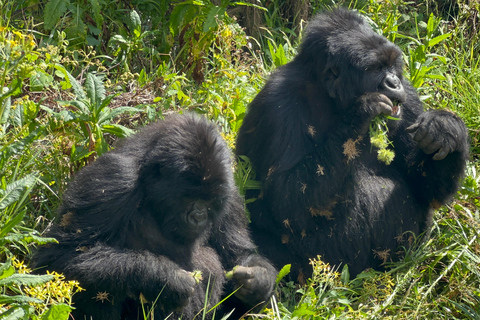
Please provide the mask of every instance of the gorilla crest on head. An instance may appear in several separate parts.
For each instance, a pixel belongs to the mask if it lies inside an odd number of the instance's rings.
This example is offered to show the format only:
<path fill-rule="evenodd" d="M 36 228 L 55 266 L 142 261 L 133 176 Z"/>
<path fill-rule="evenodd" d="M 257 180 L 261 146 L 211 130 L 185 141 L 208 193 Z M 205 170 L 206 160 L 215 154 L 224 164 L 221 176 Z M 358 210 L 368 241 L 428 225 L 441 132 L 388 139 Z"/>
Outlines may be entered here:
<path fill-rule="evenodd" d="M 416 91 L 403 76 L 402 54 L 398 47 L 374 31 L 358 13 L 338 8 L 315 16 L 306 28 L 298 54 L 292 61 L 278 68 L 249 106 L 237 139 L 236 154 L 249 157 L 262 184 L 262 191 L 249 196 L 259 198 L 249 204 L 252 235 L 261 252 L 279 268 L 291 263 L 293 276 L 304 280 L 311 272 L 310 259 L 321 255 L 324 260 L 335 265 L 348 264 L 351 274 L 355 275 L 367 268 L 383 268 L 387 262 L 401 259 L 397 249 L 417 236 L 430 230 L 433 208 L 448 202 L 457 191 L 464 171 L 469 149 L 467 131 L 463 121 L 451 112 L 444 110 L 425 111 Z M 379 115 L 394 116 L 397 120 L 388 119 L 388 138 L 393 144 L 396 156 L 391 164 L 387 165 L 377 159 L 375 147 L 370 144 L 368 133 L 371 121 Z"/>

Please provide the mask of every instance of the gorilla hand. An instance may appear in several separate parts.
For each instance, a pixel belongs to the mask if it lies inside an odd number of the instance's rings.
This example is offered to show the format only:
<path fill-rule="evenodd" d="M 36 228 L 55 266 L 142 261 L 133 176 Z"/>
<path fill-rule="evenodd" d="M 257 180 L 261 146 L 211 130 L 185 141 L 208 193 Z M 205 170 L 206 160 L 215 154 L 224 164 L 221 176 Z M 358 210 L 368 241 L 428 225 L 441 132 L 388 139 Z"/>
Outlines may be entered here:
<path fill-rule="evenodd" d="M 418 147 L 423 150 L 426 154 L 436 153 L 433 157 L 434 160 L 442 160 L 449 154 L 459 149 L 467 143 L 463 141 L 467 135 L 465 126 L 459 118 L 450 112 L 442 110 L 433 110 L 420 115 L 415 123 L 407 128 L 406 129 L 407 132 L 414 134 L 413 139 L 418 143 Z"/>
<path fill-rule="evenodd" d="M 151 302 L 156 301 L 157 298 L 166 302 L 160 303 L 163 305 L 169 307 L 170 311 L 179 311 L 189 303 L 189 299 L 194 292 L 194 288 L 196 284 L 196 281 L 192 275 L 192 274 L 182 269 L 176 269 L 169 275 L 172 279 L 167 279 L 166 283 L 161 280 L 153 281 L 150 286 L 150 290 L 143 292 L 147 300 Z"/>
<path fill-rule="evenodd" d="M 233 269 L 233 278 L 236 279 L 238 291 L 234 294 L 247 305 L 251 307 L 255 307 L 258 305 L 263 305 L 263 303 L 267 302 L 272 293 L 275 282 L 275 279 L 271 277 L 271 273 L 266 268 L 258 266 L 248 267 L 238 266 Z"/>
<path fill-rule="evenodd" d="M 360 132 L 358 132 L 362 134 L 368 132 L 369 125 L 371 120 L 378 115 L 383 114 L 388 116 L 392 115 L 394 106 L 393 102 L 385 95 L 381 93 L 377 92 L 367 92 L 361 96 L 358 100 L 359 108 Z"/>

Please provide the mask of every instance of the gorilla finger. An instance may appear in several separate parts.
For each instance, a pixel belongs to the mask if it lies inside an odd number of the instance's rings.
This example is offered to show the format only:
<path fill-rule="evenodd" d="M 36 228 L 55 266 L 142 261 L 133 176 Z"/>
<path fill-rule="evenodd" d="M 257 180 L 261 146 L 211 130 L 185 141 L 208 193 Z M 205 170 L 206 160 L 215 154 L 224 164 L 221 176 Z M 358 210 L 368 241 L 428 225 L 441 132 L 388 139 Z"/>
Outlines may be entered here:
<path fill-rule="evenodd" d="M 405 132 L 411 133 L 415 132 L 418 129 L 420 125 L 420 123 L 415 123 L 405 129 L 407 131 Z"/>
<path fill-rule="evenodd" d="M 386 103 L 382 102 L 379 103 L 380 108 L 379 112 L 381 113 L 379 114 L 392 115 L 392 106 Z"/>
<path fill-rule="evenodd" d="M 445 158 L 450 152 L 450 148 L 446 147 L 443 147 L 443 148 L 438 151 L 440 152 L 438 152 L 433 156 L 433 160 L 441 160 Z"/>
<path fill-rule="evenodd" d="M 254 275 L 251 268 L 249 267 L 238 266 L 234 268 L 233 277 L 238 280 L 247 279 L 253 278 Z"/>
<path fill-rule="evenodd" d="M 424 153 L 429 154 L 431 154 L 438 150 L 442 147 L 443 143 L 440 141 L 436 141 L 432 143 L 423 148 Z"/>
<path fill-rule="evenodd" d="M 419 142 L 418 140 L 418 146 L 423 150 L 427 148 L 433 141 L 434 143 L 434 136 L 430 134 L 426 134 Z"/>
<path fill-rule="evenodd" d="M 422 140 L 428 132 L 426 128 L 422 126 L 419 126 L 419 127 L 415 133 L 413 139 L 418 142 Z"/>

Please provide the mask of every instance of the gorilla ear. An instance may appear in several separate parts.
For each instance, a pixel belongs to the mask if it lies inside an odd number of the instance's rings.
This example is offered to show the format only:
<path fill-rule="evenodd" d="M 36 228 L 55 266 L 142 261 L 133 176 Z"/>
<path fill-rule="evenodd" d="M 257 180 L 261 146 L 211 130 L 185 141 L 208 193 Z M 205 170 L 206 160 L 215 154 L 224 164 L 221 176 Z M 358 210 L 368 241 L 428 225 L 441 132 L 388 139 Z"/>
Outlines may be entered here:
<path fill-rule="evenodd" d="M 334 67 L 327 67 L 324 72 L 325 76 L 325 82 L 326 88 L 331 98 L 335 98 L 336 97 L 335 92 L 335 83 L 336 81 L 339 77 L 340 73 L 338 69 Z"/>
<path fill-rule="evenodd" d="M 337 68 L 333 67 L 331 68 L 329 68 L 329 70 L 333 75 L 336 78 L 338 78 L 339 74 L 339 70 Z"/>

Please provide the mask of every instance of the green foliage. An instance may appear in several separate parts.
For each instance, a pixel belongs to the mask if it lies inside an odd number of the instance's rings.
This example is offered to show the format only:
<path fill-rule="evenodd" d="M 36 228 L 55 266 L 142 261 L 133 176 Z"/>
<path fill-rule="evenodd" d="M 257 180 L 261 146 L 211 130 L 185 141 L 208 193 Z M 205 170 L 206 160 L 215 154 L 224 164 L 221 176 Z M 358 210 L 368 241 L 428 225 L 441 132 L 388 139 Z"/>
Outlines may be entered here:
<path fill-rule="evenodd" d="M 49 0 L 45 7 L 44 22 L 44 28 L 47 30 L 51 30 L 60 19 L 66 12 L 67 8 L 70 4 L 70 0 Z"/>
<path fill-rule="evenodd" d="M 441 22 L 441 19 L 437 18 L 431 13 L 427 23 L 421 22 L 417 26 L 426 26 L 426 35 L 422 41 L 416 39 L 412 37 L 405 37 L 412 41 L 413 47 L 409 46 L 409 58 L 408 63 L 409 73 L 409 78 L 413 86 L 417 88 L 421 87 L 426 79 L 434 79 L 445 80 L 445 77 L 440 73 L 438 67 L 440 63 L 444 65 L 448 62 L 444 56 L 432 52 L 434 46 L 435 46 L 452 35 L 450 33 L 442 34 L 438 36 L 434 36 Z M 419 29 L 417 27 L 417 37 L 420 39 Z"/>
<path fill-rule="evenodd" d="M 70 110 L 64 109 L 60 112 L 56 112 L 50 108 L 42 105 L 42 109 L 53 115 L 56 119 L 67 123 L 70 122 L 78 123 L 84 135 L 89 141 L 89 152 L 96 151 L 98 156 L 108 151 L 108 146 L 104 135 L 107 133 L 112 134 L 118 137 L 126 137 L 132 134 L 134 131 L 122 125 L 113 123 L 115 117 L 127 112 L 138 112 L 139 109 L 132 107 L 121 107 L 113 109 L 107 107 L 115 95 L 106 96 L 105 87 L 100 76 L 91 73 L 87 73 L 84 87 L 67 71 L 59 65 L 55 67 L 64 74 L 66 82 L 70 85 L 74 92 L 77 100 L 59 101 L 62 106 L 71 106 Z"/>
<path fill-rule="evenodd" d="M 371 145 L 377 148 L 377 159 L 383 162 L 388 165 L 394 160 L 395 154 L 393 150 L 388 148 L 389 145 L 393 146 L 392 142 L 388 138 L 388 128 L 387 123 L 388 119 L 395 120 L 399 120 L 392 117 L 386 117 L 381 115 L 374 118 L 371 122 L 369 126 L 369 131 L 370 141 Z"/>

